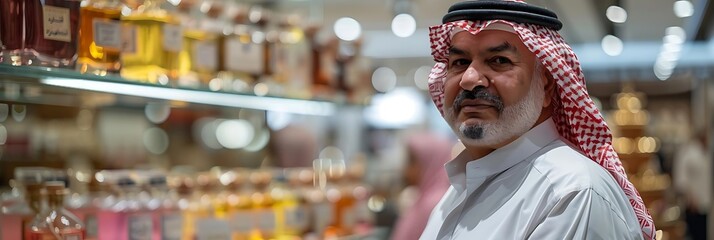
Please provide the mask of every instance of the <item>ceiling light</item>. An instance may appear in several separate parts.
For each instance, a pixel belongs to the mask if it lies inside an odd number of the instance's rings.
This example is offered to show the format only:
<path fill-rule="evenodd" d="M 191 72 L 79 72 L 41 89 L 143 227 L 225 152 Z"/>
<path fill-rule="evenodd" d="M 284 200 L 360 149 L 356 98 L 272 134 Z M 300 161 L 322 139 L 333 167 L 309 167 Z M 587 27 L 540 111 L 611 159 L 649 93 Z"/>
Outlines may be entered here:
<path fill-rule="evenodd" d="M 415 71 L 414 78 L 415 84 L 419 89 L 424 90 L 428 90 L 428 78 L 431 70 L 431 66 L 421 66 Z"/>
<path fill-rule="evenodd" d="M 682 0 L 681 0 L 674 2 L 673 9 L 673 10 L 676 16 L 680 18 L 684 18 L 692 16 L 694 12 L 693 5 L 690 1 Z"/>
<path fill-rule="evenodd" d="M 627 14 L 626 10 L 621 7 L 612 5 L 614 6 L 612 6 L 608 7 L 606 11 L 606 15 L 609 20 L 615 23 L 624 23 L 627 19 Z"/>
<path fill-rule="evenodd" d="M 391 69 L 387 67 L 380 67 L 373 72 L 372 79 L 372 84 L 375 90 L 382 92 L 387 92 L 392 89 L 396 86 L 397 78 L 396 73 Z"/>
<path fill-rule="evenodd" d="M 416 22 L 413 16 L 407 13 L 403 13 L 398 15 L 393 18 L 391 26 L 392 31 L 396 36 L 401 37 L 409 37 L 415 32 L 416 28 Z"/>
<path fill-rule="evenodd" d="M 675 36 L 679 39 L 680 39 L 682 43 L 686 38 L 686 31 L 681 27 L 677 26 L 674 26 L 666 28 L 665 33 L 666 35 L 670 35 Z"/>
<path fill-rule="evenodd" d="M 361 27 L 359 23 L 354 18 L 345 17 L 337 20 L 333 27 L 335 33 L 337 37 L 345 41 L 351 41 L 355 40 L 360 37 L 361 33 Z"/>
<path fill-rule="evenodd" d="M 617 56 L 621 54 L 623 50 L 623 43 L 618 37 L 611 35 L 606 35 L 602 40 L 601 45 L 603 50 L 607 55 L 612 56 Z"/>

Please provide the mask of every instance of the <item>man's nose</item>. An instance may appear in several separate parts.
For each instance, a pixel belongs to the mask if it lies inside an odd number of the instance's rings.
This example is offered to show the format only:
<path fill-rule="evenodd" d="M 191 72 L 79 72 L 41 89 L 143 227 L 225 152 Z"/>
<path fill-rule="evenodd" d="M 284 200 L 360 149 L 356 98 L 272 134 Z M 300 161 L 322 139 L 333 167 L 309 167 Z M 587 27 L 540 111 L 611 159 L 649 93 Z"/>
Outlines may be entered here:
<path fill-rule="evenodd" d="M 489 88 L 489 83 L 485 76 L 478 70 L 472 65 L 468 67 L 464 73 L 461 78 L 460 85 L 464 90 L 472 90 L 479 86 L 484 86 L 482 87 Z"/>

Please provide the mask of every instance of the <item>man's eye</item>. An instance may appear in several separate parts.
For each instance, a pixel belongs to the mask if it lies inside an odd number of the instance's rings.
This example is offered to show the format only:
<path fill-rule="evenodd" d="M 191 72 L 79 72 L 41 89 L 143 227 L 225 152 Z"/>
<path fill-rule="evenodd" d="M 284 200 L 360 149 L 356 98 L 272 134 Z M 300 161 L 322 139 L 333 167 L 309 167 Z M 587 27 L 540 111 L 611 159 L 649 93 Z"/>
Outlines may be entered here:
<path fill-rule="evenodd" d="M 465 59 L 456 59 L 450 63 L 450 66 L 453 67 L 466 66 L 470 64 L 470 61 L 469 61 Z"/>
<path fill-rule="evenodd" d="M 491 59 L 491 62 L 497 64 L 509 64 L 513 62 L 509 59 L 505 57 L 495 57 Z"/>

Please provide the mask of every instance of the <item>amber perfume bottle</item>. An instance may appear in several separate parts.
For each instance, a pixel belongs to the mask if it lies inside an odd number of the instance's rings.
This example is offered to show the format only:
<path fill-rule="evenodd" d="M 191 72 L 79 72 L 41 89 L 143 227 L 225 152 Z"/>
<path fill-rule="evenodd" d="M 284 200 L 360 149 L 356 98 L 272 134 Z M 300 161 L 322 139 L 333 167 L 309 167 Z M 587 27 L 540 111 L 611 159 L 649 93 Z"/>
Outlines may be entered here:
<path fill-rule="evenodd" d="M 124 28 L 123 37 L 127 40 L 124 44 L 121 55 L 122 68 L 121 73 L 122 77 L 138 81 L 165 85 L 169 84 L 170 80 L 176 80 L 178 76 L 179 53 L 182 48 L 182 31 L 178 17 L 173 13 L 161 7 L 164 0 L 146 0 L 128 15 L 122 15 L 121 20 Z"/>
<path fill-rule="evenodd" d="M 83 73 L 92 73 L 98 75 L 104 75 L 107 73 L 118 73 L 120 69 L 121 31 L 120 18 L 123 5 L 120 0 L 88 0 L 86 6 L 81 7 L 80 14 L 79 47 L 78 54 L 78 70 Z"/>
<path fill-rule="evenodd" d="M 63 67 L 74 67 L 77 57 L 79 21 L 80 1 L 76 0 L 25 0 L 24 12 L 25 26 L 25 33 L 23 59 L 24 64 L 40 66 Z"/>
<path fill-rule="evenodd" d="M 21 65 L 21 54 L 23 46 L 23 21 L 21 21 L 23 14 L 23 0 L 4 0 L 0 2 L 0 63 L 5 63 L 15 65 Z"/>

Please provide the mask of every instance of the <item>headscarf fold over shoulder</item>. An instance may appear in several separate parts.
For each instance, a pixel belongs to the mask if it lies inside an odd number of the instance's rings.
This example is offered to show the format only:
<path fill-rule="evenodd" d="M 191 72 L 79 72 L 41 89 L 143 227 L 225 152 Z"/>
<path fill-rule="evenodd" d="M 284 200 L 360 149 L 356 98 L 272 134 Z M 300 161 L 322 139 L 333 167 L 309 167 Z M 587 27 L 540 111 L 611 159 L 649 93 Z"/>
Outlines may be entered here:
<path fill-rule="evenodd" d="M 451 45 L 451 38 L 454 30 L 463 30 L 475 35 L 488 26 L 495 23 L 502 23 L 512 26 L 515 31 L 528 49 L 533 52 L 552 76 L 557 84 L 557 93 L 554 97 L 554 111 L 552 117 L 555 122 L 560 135 L 576 145 L 584 154 L 607 170 L 626 194 L 638 219 L 644 239 L 654 239 L 655 227 L 652 219 L 639 194 L 633 185 L 628 179 L 621 162 L 612 146 L 612 137 L 609 129 L 597 107 L 587 93 L 583 74 L 578 60 L 573 51 L 556 30 L 529 22 L 522 23 L 498 19 L 477 21 L 461 20 L 447 22 L 441 25 L 430 27 L 429 32 L 432 53 L 435 63 L 429 76 L 429 92 L 436 106 L 443 116 L 444 82 L 446 80 L 448 51 Z"/>

